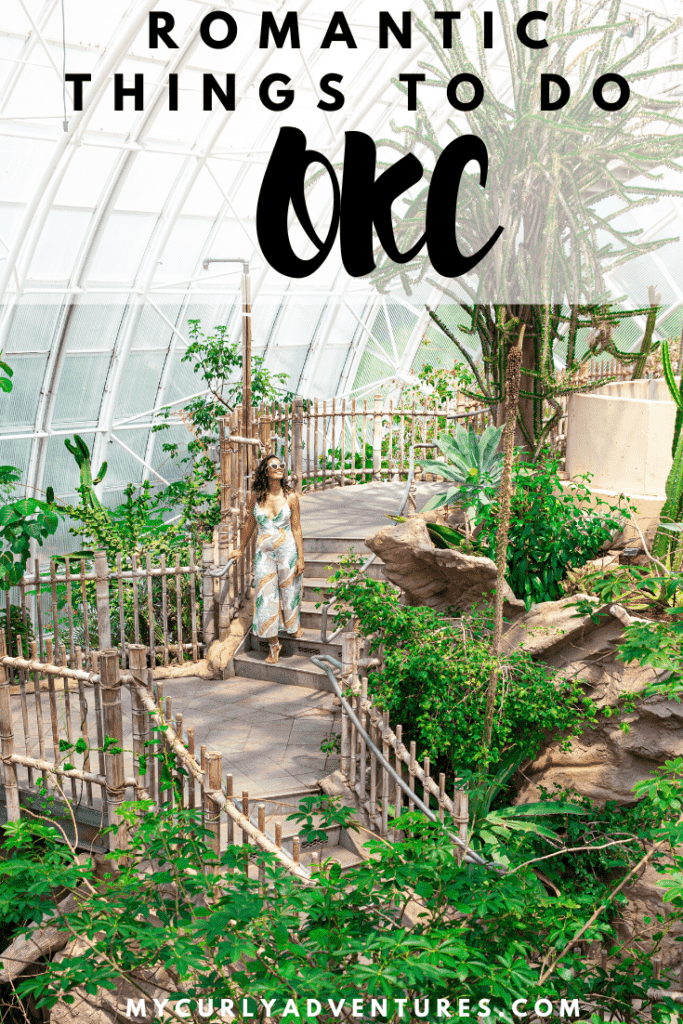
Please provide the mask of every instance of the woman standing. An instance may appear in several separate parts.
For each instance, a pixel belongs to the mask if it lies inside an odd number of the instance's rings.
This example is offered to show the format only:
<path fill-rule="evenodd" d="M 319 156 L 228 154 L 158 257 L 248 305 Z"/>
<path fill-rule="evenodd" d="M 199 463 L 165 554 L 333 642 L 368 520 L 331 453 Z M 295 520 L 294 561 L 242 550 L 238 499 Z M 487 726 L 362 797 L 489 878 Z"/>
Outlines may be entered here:
<path fill-rule="evenodd" d="M 242 534 L 240 548 L 230 552 L 229 558 L 241 557 L 256 528 L 257 538 L 254 565 L 254 582 L 255 594 L 253 631 L 259 637 L 268 639 L 271 648 L 266 663 L 277 663 L 281 647 L 278 638 L 278 631 L 281 627 L 296 638 L 302 635 L 300 622 L 301 580 L 304 570 L 303 541 L 300 520 L 299 499 L 285 479 L 285 466 L 276 456 L 270 455 L 261 460 L 254 476 L 254 488 L 249 500 L 248 515 Z"/>

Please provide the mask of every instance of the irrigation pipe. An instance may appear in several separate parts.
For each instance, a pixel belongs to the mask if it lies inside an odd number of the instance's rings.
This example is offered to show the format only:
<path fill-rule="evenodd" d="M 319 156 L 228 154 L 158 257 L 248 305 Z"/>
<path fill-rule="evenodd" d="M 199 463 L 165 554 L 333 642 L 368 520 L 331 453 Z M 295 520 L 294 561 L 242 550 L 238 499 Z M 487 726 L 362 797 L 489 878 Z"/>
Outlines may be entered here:
<path fill-rule="evenodd" d="M 331 668 L 322 661 L 327 661 L 341 670 L 342 666 L 338 660 L 328 655 L 321 655 L 317 657 L 311 657 L 310 661 L 326 672 L 336 695 L 339 699 L 353 724 L 359 732 L 368 746 L 376 756 L 380 763 L 411 801 L 433 822 L 437 822 L 437 817 L 434 813 L 409 787 L 392 767 L 371 739 L 361 724 L 342 692 Z M 449 838 L 465 850 L 464 858 L 465 862 L 499 870 L 505 870 L 502 865 L 495 865 L 486 861 L 478 854 L 471 850 L 466 842 L 449 832 Z"/>

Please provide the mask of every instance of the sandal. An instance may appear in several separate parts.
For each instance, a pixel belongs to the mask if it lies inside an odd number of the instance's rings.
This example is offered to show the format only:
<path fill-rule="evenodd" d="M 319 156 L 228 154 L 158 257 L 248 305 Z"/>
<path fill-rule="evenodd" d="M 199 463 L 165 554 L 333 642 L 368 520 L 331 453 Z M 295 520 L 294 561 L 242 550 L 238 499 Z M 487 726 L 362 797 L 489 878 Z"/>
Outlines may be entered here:
<path fill-rule="evenodd" d="M 272 664 L 278 664 L 279 654 L 282 648 L 281 644 L 278 641 L 274 644 L 270 644 L 270 651 L 269 655 L 265 658 L 265 663 Z"/>

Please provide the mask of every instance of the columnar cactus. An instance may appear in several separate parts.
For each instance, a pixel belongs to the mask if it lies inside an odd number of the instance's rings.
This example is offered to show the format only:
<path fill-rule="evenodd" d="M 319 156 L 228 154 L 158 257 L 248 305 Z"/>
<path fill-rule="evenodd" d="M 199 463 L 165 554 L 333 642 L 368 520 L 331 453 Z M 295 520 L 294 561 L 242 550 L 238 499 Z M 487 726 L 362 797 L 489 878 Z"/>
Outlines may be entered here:
<path fill-rule="evenodd" d="M 683 400 L 680 387 L 676 383 L 671 362 L 668 341 L 663 341 L 662 346 L 662 358 L 665 378 L 672 398 L 677 407 L 672 448 L 673 464 L 666 483 L 666 501 L 662 509 L 660 518 L 662 524 L 657 532 L 653 547 L 653 553 L 660 558 L 669 552 L 673 555 L 679 544 L 679 536 L 666 529 L 666 524 L 681 524 L 683 520 Z"/>

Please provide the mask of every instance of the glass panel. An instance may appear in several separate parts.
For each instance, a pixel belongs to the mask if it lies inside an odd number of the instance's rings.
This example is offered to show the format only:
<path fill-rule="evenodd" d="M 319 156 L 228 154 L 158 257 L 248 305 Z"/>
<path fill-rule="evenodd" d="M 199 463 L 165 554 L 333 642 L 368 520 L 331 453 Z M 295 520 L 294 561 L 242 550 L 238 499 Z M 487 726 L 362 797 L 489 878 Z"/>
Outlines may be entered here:
<path fill-rule="evenodd" d="M 75 424 L 88 423 L 93 424 L 98 420 L 107 374 L 111 361 L 111 353 L 93 356 L 85 353 L 66 355 L 57 386 L 57 395 L 54 408 L 53 425 L 66 427 Z"/>
<path fill-rule="evenodd" d="M 21 356 L 16 354 L 6 360 L 15 373 L 12 379 L 13 389 L 11 393 L 2 395 L 0 402 L 0 424 L 8 434 L 34 430 L 37 410 L 47 362 L 47 356 Z"/>
<path fill-rule="evenodd" d="M 116 408 L 116 419 L 119 420 L 154 407 L 161 373 L 165 359 L 165 352 L 154 353 L 150 352 L 131 352 L 126 362 Z M 124 431 L 120 438 L 132 448 L 127 438 L 130 431 Z"/>
<path fill-rule="evenodd" d="M 67 283 L 70 279 L 74 264 L 79 253 L 92 213 L 73 209 L 53 208 L 49 213 L 34 254 L 29 273 L 29 284 L 31 279 L 46 279 L 53 278 Z"/>
<path fill-rule="evenodd" d="M 112 148 L 101 148 L 96 145 L 83 144 L 73 153 L 55 198 L 55 205 L 62 205 L 93 208 L 97 205 L 115 162 L 122 155 Z"/>
<path fill-rule="evenodd" d="M 13 136 L 0 135 L 0 165 L 3 169 L 2 186 L 2 197 L 5 202 L 10 201 L 24 203 L 31 199 L 52 153 L 54 144 L 50 141 L 41 141 Z M 2 116 L 11 116 L 14 111 L 4 110 Z M 24 104 L 23 115 L 28 111 Z M 50 72 L 54 77 L 54 72 L 50 68 Z M 23 112 L 17 108 L 18 114 Z"/>
<path fill-rule="evenodd" d="M 90 270 L 89 281 L 132 282 L 136 276 L 143 255 L 157 220 L 154 215 L 117 212 L 110 215 L 104 231 L 97 240 L 97 248 Z"/>
<path fill-rule="evenodd" d="M 134 154 L 134 158 L 125 176 L 115 207 L 119 211 L 127 210 L 145 212 L 158 212 L 162 209 L 170 191 L 185 161 L 185 157 L 168 154 L 139 152 Z"/>
<path fill-rule="evenodd" d="M 164 249 L 155 277 L 155 285 L 161 285 L 164 281 L 173 282 L 194 277 L 203 272 L 200 260 L 208 234 L 212 227 L 212 221 L 208 218 L 179 217 L 174 225 Z"/>
<path fill-rule="evenodd" d="M 7 344 L 5 350 L 5 357 L 11 362 L 9 358 L 12 354 L 24 351 L 49 351 L 54 341 L 54 334 L 63 305 L 58 296 L 35 296 L 35 301 L 23 301 L 17 304 L 9 331 Z"/>
<path fill-rule="evenodd" d="M 71 317 L 66 337 L 66 351 L 90 351 L 94 349 L 112 349 L 118 334 L 126 307 L 123 303 L 119 304 L 80 300 L 76 306 Z"/>

